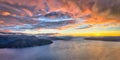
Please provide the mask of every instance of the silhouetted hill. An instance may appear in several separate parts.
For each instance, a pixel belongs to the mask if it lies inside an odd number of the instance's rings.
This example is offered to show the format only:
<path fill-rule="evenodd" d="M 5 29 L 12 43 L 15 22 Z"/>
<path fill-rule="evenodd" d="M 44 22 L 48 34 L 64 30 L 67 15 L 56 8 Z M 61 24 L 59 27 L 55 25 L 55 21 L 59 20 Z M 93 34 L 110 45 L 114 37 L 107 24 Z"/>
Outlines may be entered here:
<path fill-rule="evenodd" d="M 116 36 L 112 37 L 85 37 L 85 40 L 95 40 L 108 41 L 120 41 L 120 37 L 119 36 Z"/>
<path fill-rule="evenodd" d="M 47 39 L 38 38 L 34 36 L 20 35 L 0 35 L 0 48 L 22 48 L 27 47 L 38 46 L 50 44 L 53 42 L 51 40 Z"/>
<path fill-rule="evenodd" d="M 52 40 L 63 40 L 68 41 L 73 39 L 75 37 L 69 36 L 50 36 L 52 37 L 48 37 Z"/>

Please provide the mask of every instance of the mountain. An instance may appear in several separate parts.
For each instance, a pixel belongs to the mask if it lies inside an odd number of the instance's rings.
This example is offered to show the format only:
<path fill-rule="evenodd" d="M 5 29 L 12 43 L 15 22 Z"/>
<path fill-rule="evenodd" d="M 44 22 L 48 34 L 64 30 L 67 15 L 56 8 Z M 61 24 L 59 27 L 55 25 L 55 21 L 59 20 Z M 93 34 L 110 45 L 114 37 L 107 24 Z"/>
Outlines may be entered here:
<path fill-rule="evenodd" d="M 22 48 L 29 47 L 38 46 L 45 45 L 53 43 L 50 39 L 38 38 L 37 37 L 32 35 L 33 36 L 27 35 L 17 35 L 19 34 L 15 35 L 14 33 L 4 33 L 8 35 L 0 35 L 0 48 Z M 2 34 L 4 34 L 3 32 Z M 12 34 L 12 35 L 11 36 L 11 34 Z"/>

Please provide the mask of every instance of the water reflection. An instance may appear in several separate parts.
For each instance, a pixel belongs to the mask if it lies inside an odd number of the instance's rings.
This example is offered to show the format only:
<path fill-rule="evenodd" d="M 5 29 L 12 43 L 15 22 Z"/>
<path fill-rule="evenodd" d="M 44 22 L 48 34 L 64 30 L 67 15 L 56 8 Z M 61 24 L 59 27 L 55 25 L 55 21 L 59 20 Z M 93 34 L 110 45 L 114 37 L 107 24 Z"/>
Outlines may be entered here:
<path fill-rule="evenodd" d="M 39 47 L 35 47 L 20 49 L 0 49 L 0 60 L 120 60 L 120 42 L 111 42 L 95 41 L 84 41 L 76 40 L 72 40 L 70 41 L 54 41 L 54 43 L 53 44 Z"/>

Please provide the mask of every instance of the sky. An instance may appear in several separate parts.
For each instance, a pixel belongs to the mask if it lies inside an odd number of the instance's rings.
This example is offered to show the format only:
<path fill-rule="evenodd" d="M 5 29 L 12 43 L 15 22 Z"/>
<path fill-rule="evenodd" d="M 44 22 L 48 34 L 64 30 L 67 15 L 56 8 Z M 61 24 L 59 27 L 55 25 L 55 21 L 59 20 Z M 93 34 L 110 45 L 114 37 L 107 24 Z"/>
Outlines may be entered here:
<path fill-rule="evenodd" d="M 0 0 L 0 32 L 10 32 L 21 33 L 34 34 L 38 34 L 55 33 L 59 33 L 56 35 L 61 35 L 80 36 L 120 36 L 120 15 L 120 9 L 119 4 L 120 6 L 120 0 Z"/>

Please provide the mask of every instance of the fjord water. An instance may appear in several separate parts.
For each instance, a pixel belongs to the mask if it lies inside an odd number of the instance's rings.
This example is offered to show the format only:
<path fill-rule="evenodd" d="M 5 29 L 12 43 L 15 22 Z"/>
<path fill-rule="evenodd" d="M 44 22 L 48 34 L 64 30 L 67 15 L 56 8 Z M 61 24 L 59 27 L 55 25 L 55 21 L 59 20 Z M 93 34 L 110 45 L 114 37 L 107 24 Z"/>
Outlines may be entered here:
<path fill-rule="evenodd" d="M 72 40 L 68 41 L 58 40 L 59 41 L 54 41 L 54 43 L 49 45 L 41 46 L 27 48 L 17 49 L 0 49 L 0 60 L 120 60 L 120 42 L 116 42 L 104 41 L 97 41 L 93 40 L 95 41 L 90 40 L 92 41 L 82 40 Z"/>

